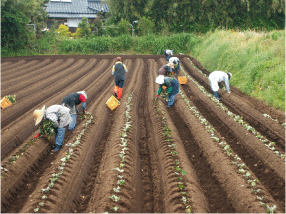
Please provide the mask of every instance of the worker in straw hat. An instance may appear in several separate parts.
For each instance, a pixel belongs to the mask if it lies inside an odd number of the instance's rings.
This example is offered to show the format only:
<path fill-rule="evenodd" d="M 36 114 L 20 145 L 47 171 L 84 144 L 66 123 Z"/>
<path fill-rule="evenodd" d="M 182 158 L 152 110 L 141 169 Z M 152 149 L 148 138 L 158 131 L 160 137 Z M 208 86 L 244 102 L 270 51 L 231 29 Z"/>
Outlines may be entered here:
<path fill-rule="evenodd" d="M 231 73 L 226 73 L 222 71 L 213 71 L 209 76 L 209 81 L 212 91 L 213 95 L 218 99 L 216 100 L 220 100 L 218 93 L 219 87 L 219 82 L 220 82 L 224 81 L 226 88 L 227 92 L 230 93 L 229 80 L 231 79 L 232 75 Z"/>
<path fill-rule="evenodd" d="M 64 106 L 60 105 L 53 105 L 48 108 L 46 110 L 44 105 L 42 109 L 39 109 L 41 110 L 36 109 L 33 114 L 33 116 L 35 120 L 35 125 L 37 125 L 41 123 L 41 121 L 46 120 L 52 121 L 54 124 L 56 136 L 55 135 L 56 140 L 55 145 L 56 143 L 56 148 L 51 151 L 55 152 L 59 151 L 61 148 L 64 140 L 65 132 L 65 127 L 70 123 L 72 119 L 70 113 L 70 109 Z"/>
<path fill-rule="evenodd" d="M 62 102 L 62 105 L 68 107 L 70 110 L 70 112 L 72 119 L 71 123 L 69 125 L 69 130 L 74 130 L 76 123 L 77 114 L 79 114 L 79 112 L 76 106 L 80 104 L 81 104 L 82 108 L 82 113 L 85 114 L 86 106 L 86 102 L 87 96 L 85 91 L 78 91 L 80 92 L 70 94 L 65 97 Z"/>
<path fill-rule="evenodd" d="M 174 65 L 174 71 L 175 77 L 177 75 L 179 70 L 180 70 L 180 61 L 178 57 L 172 57 L 169 59 L 169 63 L 173 63 Z"/>
<path fill-rule="evenodd" d="M 169 63 L 169 59 L 172 55 L 173 57 L 173 50 L 167 49 L 164 51 L 165 57 L 166 55 L 166 59 Z"/>
<path fill-rule="evenodd" d="M 115 98 L 116 96 L 118 100 L 120 100 L 122 96 L 124 82 L 125 80 L 125 74 L 128 71 L 125 65 L 125 64 L 122 63 L 122 61 L 121 57 L 117 57 L 116 60 L 116 62 L 112 69 L 112 75 L 114 76 L 115 84 L 116 85 L 114 90 Z"/>
<path fill-rule="evenodd" d="M 169 63 L 161 67 L 158 71 L 158 75 L 171 76 L 169 75 L 174 74 L 174 72 L 173 72 L 175 67 L 174 63 L 170 62 Z"/>
<path fill-rule="evenodd" d="M 175 97 L 179 92 L 179 83 L 177 79 L 173 77 L 166 77 L 162 75 L 159 75 L 156 79 L 156 83 L 159 84 L 159 88 L 156 97 L 157 100 L 162 91 L 162 87 L 165 86 L 167 87 L 168 95 L 168 103 L 167 107 L 171 107 L 174 105 Z"/>

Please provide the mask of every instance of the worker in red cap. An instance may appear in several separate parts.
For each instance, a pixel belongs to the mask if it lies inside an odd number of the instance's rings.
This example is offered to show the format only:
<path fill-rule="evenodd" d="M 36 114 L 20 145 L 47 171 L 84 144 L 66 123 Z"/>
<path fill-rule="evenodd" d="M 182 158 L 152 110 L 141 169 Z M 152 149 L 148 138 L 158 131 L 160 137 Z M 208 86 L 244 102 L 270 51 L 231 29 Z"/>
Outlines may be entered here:
<path fill-rule="evenodd" d="M 115 96 L 119 100 L 121 99 L 123 87 L 125 79 L 125 74 L 128 71 L 126 67 L 122 62 L 122 61 L 121 57 L 117 57 L 116 60 L 116 62 L 112 69 L 112 74 L 114 77 L 115 81 L 115 85 L 116 85 L 114 90 Z"/>

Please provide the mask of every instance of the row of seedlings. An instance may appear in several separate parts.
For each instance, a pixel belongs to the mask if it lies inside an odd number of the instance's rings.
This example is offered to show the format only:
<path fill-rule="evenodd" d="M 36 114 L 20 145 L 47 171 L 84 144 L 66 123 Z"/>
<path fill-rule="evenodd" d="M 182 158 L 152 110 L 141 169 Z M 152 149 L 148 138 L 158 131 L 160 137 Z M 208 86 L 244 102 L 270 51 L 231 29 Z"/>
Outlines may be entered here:
<path fill-rule="evenodd" d="M 192 60 L 189 59 L 190 62 L 193 67 L 201 74 L 205 77 L 208 78 L 208 77 L 209 76 L 204 73 L 196 66 L 194 64 L 192 61 Z M 269 115 L 265 113 L 264 112 L 263 116 L 272 120 L 279 124 L 278 120 L 276 119 L 274 119 Z M 286 127 L 286 123 L 285 123 L 280 124 L 284 127 L 285 125 Z M 223 90 L 226 90 L 225 86 L 224 88 L 223 86 Z"/>
<path fill-rule="evenodd" d="M 228 110 L 228 108 L 219 101 L 211 94 L 207 92 L 203 86 L 202 86 L 189 75 L 187 74 L 185 70 L 181 67 L 181 69 L 188 78 L 197 85 L 200 90 L 208 97 L 218 105 L 221 109 L 227 113 L 227 115 L 231 117 L 248 131 L 249 131 L 261 141 L 266 147 L 274 152 L 274 154 L 278 155 L 280 158 L 285 159 L 285 154 L 279 153 L 278 149 L 276 148 L 275 147 L 276 143 L 274 142 L 269 142 L 269 140 L 263 136 L 245 121 L 244 121 L 242 116 L 238 115 L 235 114 Z"/>
<path fill-rule="evenodd" d="M 205 126 L 206 131 L 210 133 L 211 137 L 209 137 L 215 141 L 222 149 L 225 154 L 226 154 L 233 164 L 237 166 L 238 171 L 247 181 L 248 182 L 251 189 L 254 194 L 258 194 L 260 191 L 260 189 L 256 188 L 256 185 L 259 181 L 255 178 L 256 179 L 251 179 L 251 173 L 250 173 L 248 168 L 238 155 L 234 153 L 231 149 L 230 145 L 223 141 L 220 141 L 219 137 L 216 136 L 214 127 L 202 116 L 195 106 L 191 106 L 190 101 L 188 100 L 186 95 L 181 91 L 179 93 L 187 105 L 188 109 L 197 117 L 201 124 Z M 257 196 L 257 199 L 260 200 L 260 204 L 267 207 L 267 213 L 272 213 L 277 209 L 276 204 L 272 207 L 262 201 L 266 198 L 263 196 Z"/>
<path fill-rule="evenodd" d="M 33 137 L 29 143 L 25 143 L 22 149 L 21 149 L 9 158 L 9 163 L 12 164 L 16 163 L 16 162 L 24 153 L 27 149 L 35 143 L 38 138 L 43 138 L 43 136 L 47 136 L 48 138 L 49 139 L 57 134 L 54 131 L 54 127 L 53 129 L 54 123 L 51 121 L 44 121 L 44 125 L 43 123 L 40 128 L 39 134 Z M 1 167 L 1 179 L 2 177 L 2 173 L 4 172 L 8 172 L 8 169 Z"/>
<path fill-rule="evenodd" d="M 120 200 L 120 197 L 115 194 L 119 193 L 121 191 L 121 187 L 125 184 L 124 175 L 124 171 L 125 153 L 126 155 L 125 151 L 128 150 L 127 145 L 128 141 L 127 140 L 127 136 L 128 136 L 127 132 L 131 130 L 129 129 L 132 128 L 132 123 L 131 119 L 132 117 L 130 114 L 131 107 L 132 105 L 131 100 L 132 102 L 132 92 L 131 92 L 128 97 L 128 99 L 126 103 L 126 111 L 124 112 L 125 118 L 125 123 L 122 129 L 122 131 L 120 135 L 120 146 L 122 146 L 122 149 L 120 153 L 119 154 L 120 159 L 119 167 L 112 169 L 115 170 L 116 170 L 118 174 L 117 175 L 118 180 L 117 182 L 118 186 L 115 188 L 113 188 L 114 194 L 113 194 L 109 197 L 112 201 L 117 202 Z M 116 211 L 120 210 L 118 206 L 115 206 L 111 208 L 111 210 Z"/>
<path fill-rule="evenodd" d="M 39 212 L 40 208 L 44 206 L 45 204 L 44 200 L 45 201 L 48 197 L 48 194 L 54 186 L 56 181 L 58 180 L 63 173 L 65 168 L 65 166 L 66 164 L 74 153 L 73 149 L 78 145 L 79 145 L 82 137 L 87 129 L 89 124 L 92 122 L 93 118 L 93 117 L 90 113 L 86 112 L 86 114 L 89 118 L 85 124 L 83 124 L 83 128 L 76 138 L 75 142 L 73 143 L 66 144 L 68 150 L 65 155 L 65 156 L 60 159 L 61 160 L 61 164 L 58 167 L 57 173 L 53 173 L 50 179 L 50 181 L 46 188 L 41 190 L 42 191 L 42 195 L 41 198 L 43 201 L 38 203 L 38 205 L 34 210 L 34 212 Z"/>
<path fill-rule="evenodd" d="M 185 207 L 185 212 L 187 213 L 191 213 L 191 207 L 190 202 L 191 204 L 191 200 L 188 196 L 188 193 L 186 192 L 184 187 L 185 187 L 184 183 L 183 176 L 186 175 L 186 171 L 184 171 L 180 165 L 180 161 L 178 152 L 176 150 L 177 147 L 175 142 L 174 141 L 171 137 L 171 130 L 168 126 L 167 123 L 166 118 L 164 115 L 164 111 L 160 108 L 161 104 L 159 104 L 157 100 L 155 100 L 155 104 L 159 119 L 160 118 L 161 118 L 163 126 L 164 126 L 163 129 L 166 143 L 167 143 L 171 153 L 174 160 L 173 165 L 173 169 L 178 181 L 178 188 L 182 197 L 181 199 L 183 204 Z M 167 98 L 167 93 L 164 93 L 162 97 L 166 100 Z"/>

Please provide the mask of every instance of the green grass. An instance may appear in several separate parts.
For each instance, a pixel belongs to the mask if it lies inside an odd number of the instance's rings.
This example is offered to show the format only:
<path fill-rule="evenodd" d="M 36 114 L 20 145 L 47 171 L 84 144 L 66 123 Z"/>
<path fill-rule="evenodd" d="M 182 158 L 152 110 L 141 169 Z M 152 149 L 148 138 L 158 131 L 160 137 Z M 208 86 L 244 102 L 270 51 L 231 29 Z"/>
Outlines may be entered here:
<path fill-rule="evenodd" d="M 211 71 L 219 70 L 232 73 L 233 75 L 230 84 L 235 86 L 247 94 L 251 96 L 267 102 L 268 104 L 277 108 L 285 110 L 285 30 L 280 31 L 274 31 L 266 33 L 261 32 L 257 33 L 252 31 L 245 32 L 223 31 L 217 31 L 213 33 L 208 33 L 203 37 L 203 41 L 200 45 L 196 45 L 191 54 L 199 60 L 203 64 L 205 68 Z"/>

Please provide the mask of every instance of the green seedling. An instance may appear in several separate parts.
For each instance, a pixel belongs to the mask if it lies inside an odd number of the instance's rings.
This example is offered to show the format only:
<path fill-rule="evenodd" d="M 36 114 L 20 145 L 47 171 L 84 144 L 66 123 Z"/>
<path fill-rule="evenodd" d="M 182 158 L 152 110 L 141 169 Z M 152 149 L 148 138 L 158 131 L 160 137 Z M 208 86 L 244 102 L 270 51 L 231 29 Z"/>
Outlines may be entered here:
<path fill-rule="evenodd" d="M 118 184 L 121 185 L 125 184 L 125 180 L 118 180 Z"/>
<path fill-rule="evenodd" d="M 181 177 L 177 177 L 177 180 L 181 181 L 183 179 Z"/>
<path fill-rule="evenodd" d="M 35 210 L 34 208 L 34 212 L 38 212 L 39 210 L 39 208 L 36 208 Z"/>
<path fill-rule="evenodd" d="M 186 192 L 182 192 L 179 194 L 184 195 L 186 195 L 187 197 L 188 193 Z"/>
<path fill-rule="evenodd" d="M 116 211 L 119 209 L 116 205 L 115 207 L 112 207 L 111 210 Z"/>
<path fill-rule="evenodd" d="M 40 206 L 44 206 L 44 202 L 40 202 L 39 204 Z"/>
<path fill-rule="evenodd" d="M 177 167 L 176 165 L 175 170 L 180 171 L 181 171 L 181 169 L 178 165 Z"/>
<path fill-rule="evenodd" d="M 116 202 L 120 200 L 120 197 L 117 196 L 113 194 L 113 195 L 109 197 L 110 199 Z"/>
<path fill-rule="evenodd" d="M 170 152 L 174 155 L 175 155 L 179 154 L 175 151 Z"/>
<path fill-rule="evenodd" d="M 113 191 L 117 193 L 120 192 L 120 186 L 116 187 L 118 188 L 113 188 Z"/>
<path fill-rule="evenodd" d="M 186 171 L 182 170 L 181 173 L 182 175 L 186 175 L 188 173 Z"/>
<path fill-rule="evenodd" d="M 184 195 L 182 198 L 183 204 L 186 204 L 187 200 L 187 199 Z"/>
<path fill-rule="evenodd" d="M 274 213 L 277 208 L 275 204 L 273 207 L 271 207 L 267 205 L 267 213 Z"/>
<path fill-rule="evenodd" d="M 181 191 L 184 187 L 184 184 L 183 186 L 179 181 L 178 187 Z"/>

